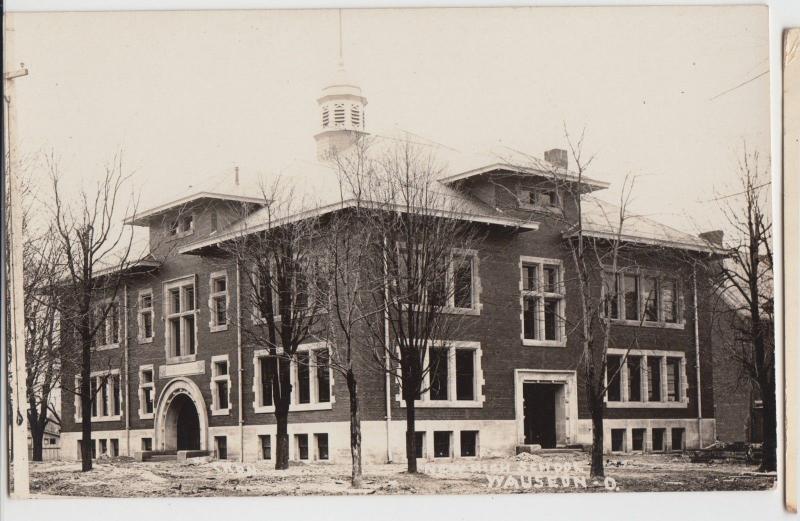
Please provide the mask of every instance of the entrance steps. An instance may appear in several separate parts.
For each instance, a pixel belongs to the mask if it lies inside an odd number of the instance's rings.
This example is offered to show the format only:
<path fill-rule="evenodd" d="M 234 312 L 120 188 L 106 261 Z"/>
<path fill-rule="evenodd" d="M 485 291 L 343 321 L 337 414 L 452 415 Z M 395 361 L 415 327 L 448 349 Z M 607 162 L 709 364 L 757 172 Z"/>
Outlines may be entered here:
<path fill-rule="evenodd" d="M 141 451 L 133 453 L 136 461 L 145 462 L 181 461 L 190 458 L 209 456 L 212 455 L 212 451 L 202 450 L 166 450 L 162 451 Z"/>
<path fill-rule="evenodd" d="M 541 455 L 566 454 L 575 454 L 585 451 L 584 447 L 580 445 L 574 445 L 551 448 L 542 448 L 541 445 L 535 444 L 528 445 L 517 445 L 516 447 L 515 454 L 527 453 Z"/>

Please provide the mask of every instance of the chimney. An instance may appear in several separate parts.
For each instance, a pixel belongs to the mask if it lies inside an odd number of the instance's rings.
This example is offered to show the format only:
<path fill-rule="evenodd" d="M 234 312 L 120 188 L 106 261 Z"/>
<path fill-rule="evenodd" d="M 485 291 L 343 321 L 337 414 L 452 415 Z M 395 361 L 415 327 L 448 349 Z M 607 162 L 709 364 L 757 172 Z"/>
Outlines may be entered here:
<path fill-rule="evenodd" d="M 568 158 L 567 151 L 563 149 L 552 149 L 544 152 L 544 159 L 552 164 L 557 167 L 562 168 L 566 170 L 568 166 Z"/>
<path fill-rule="evenodd" d="M 699 234 L 699 237 L 708 243 L 717 246 L 722 246 L 723 242 L 724 232 L 721 230 L 711 230 L 713 231 L 704 232 Z"/>

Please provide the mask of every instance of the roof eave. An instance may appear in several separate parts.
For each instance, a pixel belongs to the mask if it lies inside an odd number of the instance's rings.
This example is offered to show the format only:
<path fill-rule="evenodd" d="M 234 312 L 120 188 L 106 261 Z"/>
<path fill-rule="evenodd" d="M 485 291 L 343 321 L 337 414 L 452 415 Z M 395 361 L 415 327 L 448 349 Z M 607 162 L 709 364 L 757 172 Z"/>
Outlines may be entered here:
<path fill-rule="evenodd" d="M 679 241 L 674 241 L 638 236 L 596 231 L 584 230 L 583 234 L 590 237 L 612 240 L 618 240 L 624 242 L 644 244 L 698 252 L 725 255 L 726 251 L 723 249 L 711 246 Z M 571 238 L 577 236 L 577 232 L 568 232 L 563 234 L 564 238 Z"/>
<path fill-rule="evenodd" d="M 577 182 L 573 175 L 568 172 L 566 174 L 557 172 L 546 172 L 538 169 L 507 163 L 495 163 L 449 176 L 438 179 L 441 184 L 449 184 L 472 177 L 499 170 L 508 170 L 513 172 L 538 175 L 546 177 L 549 176 L 563 176 L 567 179 Z M 609 187 L 610 183 L 589 178 L 582 178 L 581 183 L 589 186 L 595 189 L 605 189 Z"/>
<path fill-rule="evenodd" d="M 149 225 L 149 219 L 162 214 L 177 206 L 184 205 L 198 200 L 207 198 L 261 205 L 264 205 L 264 200 L 260 198 L 217 193 L 204 191 L 171 201 L 142 212 L 126 217 L 123 222 L 125 225 L 144 226 Z"/>

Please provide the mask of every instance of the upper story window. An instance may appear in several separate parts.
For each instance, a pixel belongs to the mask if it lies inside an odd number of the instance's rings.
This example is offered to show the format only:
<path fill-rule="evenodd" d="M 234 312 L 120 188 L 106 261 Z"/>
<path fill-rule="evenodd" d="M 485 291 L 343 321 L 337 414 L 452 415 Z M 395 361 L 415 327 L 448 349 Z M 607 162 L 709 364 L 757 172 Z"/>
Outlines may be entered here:
<path fill-rule="evenodd" d="M 481 407 L 484 399 L 482 392 L 483 375 L 481 368 L 481 353 L 480 344 L 476 342 L 460 342 L 442 343 L 438 342 L 428 348 L 425 364 L 429 369 L 424 378 L 423 391 L 416 405 L 422 407 Z M 398 393 L 398 400 L 402 401 L 402 393 Z"/>
<path fill-rule="evenodd" d="M 138 331 L 137 338 L 139 343 L 148 343 L 152 342 L 154 334 L 154 324 L 153 319 L 154 315 L 153 304 L 153 296 L 151 288 L 139 292 L 137 317 Z"/>
<path fill-rule="evenodd" d="M 428 274 L 422 274 L 424 267 L 417 265 L 418 275 L 410 277 L 407 266 L 407 250 L 401 245 L 398 249 L 398 279 L 397 284 L 400 299 L 410 301 L 419 301 L 434 306 L 442 307 L 446 312 L 476 314 L 480 313 L 478 266 L 478 257 L 476 250 L 454 249 L 447 260 L 443 260 L 434 268 L 427 268 Z M 414 294 L 420 292 L 414 286 L 424 286 L 423 294 L 416 298 Z M 417 262 L 416 258 L 411 262 Z"/>
<path fill-rule="evenodd" d="M 94 324 L 100 324 L 97 328 L 94 338 L 94 344 L 99 349 L 113 348 L 119 346 L 120 338 L 120 316 L 118 302 L 107 300 L 95 308 L 94 317 Z"/>
<path fill-rule="evenodd" d="M 165 330 L 167 353 L 168 360 L 176 361 L 193 360 L 196 353 L 196 310 L 195 277 L 191 276 L 165 285 L 165 310 L 167 326 Z"/>
<path fill-rule="evenodd" d="M 566 345 L 565 322 L 564 318 L 565 306 L 565 290 L 563 276 L 563 266 L 561 260 L 530 257 L 521 257 L 520 267 L 521 271 L 522 340 L 524 345 Z"/>
<path fill-rule="evenodd" d="M 608 389 L 606 398 L 608 407 L 686 407 L 688 403 L 685 354 L 678 351 L 636 350 L 608 349 L 606 378 Z"/>
<path fill-rule="evenodd" d="M 170 223 L 168 231 L 169 235 L 179 237 L 192 234 L 194 229 L 194 220 L 193 215 L 189 214 L 187 215 L 183 215 Z"/>
<path fill-rule="evenodd" d="M 211 274 L 209 284 L 210 288 L 209 301 L 209 307 L 211 319 L 209 324 L 211 332 L 226 330 L 228 326 L 228 321 L 227 312 L 229 300 L 228 294 L 227 273 L 223 271 L 219 272 L 215 272 Z"/>
<path fill-rule="evenodd" d="M 603 303 L 605 316 L 612 319 L 650 326 L 656 324 L 681 324 L 678 293 L 676 280 L 649 273 L 629 273 L 613 274 L 609 272 L 604 272 L 603 283 Z"/>
<path fill-rule="evenodd" d="M 557 190 L 548 188 L 522 188 L 518 190 L 517 198 L 518 197 L 520 208 L 533 209 L 559 207 L 560 202 Z"/>
<path fill-rule="evenodd" d="M 211 411 L 213 415 L 220 415 L 229 414 L 231 409 L 230 394 L 230 375 L 228 355 L 213 356 L 211 362 L 212 377 L 211 380 L 212 402 Z"/>

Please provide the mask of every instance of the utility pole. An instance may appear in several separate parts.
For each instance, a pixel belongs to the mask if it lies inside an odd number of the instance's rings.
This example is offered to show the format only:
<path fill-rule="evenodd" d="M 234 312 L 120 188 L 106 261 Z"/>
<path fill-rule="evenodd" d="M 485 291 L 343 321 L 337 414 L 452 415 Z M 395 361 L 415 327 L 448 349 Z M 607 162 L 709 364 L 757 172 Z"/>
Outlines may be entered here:
<path fill-rule="evenodd" d="M 4 97 L 6 118 L 5 135 L 7 136 L 5 174 L 8 180 L 9 200 L 8 216 L 10 221 L 9 249 L 9 273 L 11 280 L 7 282 L 11 290 L 11 362 L 10 373 L 13 379 L 13 385 L 11 391 L 11 410 L 7 413 L 12 420 L 13 475 L 14 481 L 12 496 L 19 498 L 27 497 L 29 493 L 28 452 L 27 442 L 26 379 L 25 340 L 23 279 L 23 256 L 21 184 L 18 171 L 14 166 L 14 144 L 16 128 L 16 100 L 14 96 L 15 79 L 26 76 L 29 71 L 20 63 L 20 68 L 12 71 L 6 71 L 4 66 Z M 6 21 L 4 46 L 8 57 L 13 56 L 12 49 L 15 42 L 12 24 L 13 15 L 4 17 Z"/>

